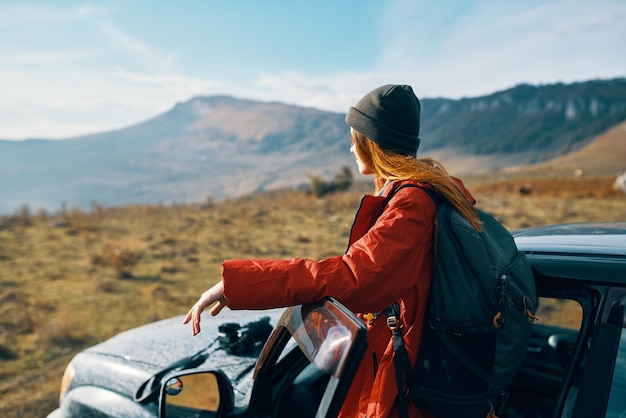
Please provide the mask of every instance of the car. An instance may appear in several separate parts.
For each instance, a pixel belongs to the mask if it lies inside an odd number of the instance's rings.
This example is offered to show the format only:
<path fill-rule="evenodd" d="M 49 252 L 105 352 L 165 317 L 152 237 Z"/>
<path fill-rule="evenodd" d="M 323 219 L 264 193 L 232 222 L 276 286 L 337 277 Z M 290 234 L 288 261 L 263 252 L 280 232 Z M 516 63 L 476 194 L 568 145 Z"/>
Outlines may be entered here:
<path fill-rule="evenodd" d="M 268 311 L 223 311 L 220 317 L 205 320 L 202 333 L 192 339 L 180 316 L 127 331 L 77 354 L 68 365 L 62 380 L 59 406 L 47 418 L 92 417 L 333 417 L 337 415 L 366 347 L 366 329 L 362 321 L 334 299 L 328 298 L 318 303 Z M 626 336 L 623 332 L 626 301 L 626 222 L 563 224 L 525 229 L 513 233 L 518 249 L 525 253 L 532 266 L 539 299 L 536 321 L 523 365 L 513 382 L 503 417 L 626 417 Z"/>

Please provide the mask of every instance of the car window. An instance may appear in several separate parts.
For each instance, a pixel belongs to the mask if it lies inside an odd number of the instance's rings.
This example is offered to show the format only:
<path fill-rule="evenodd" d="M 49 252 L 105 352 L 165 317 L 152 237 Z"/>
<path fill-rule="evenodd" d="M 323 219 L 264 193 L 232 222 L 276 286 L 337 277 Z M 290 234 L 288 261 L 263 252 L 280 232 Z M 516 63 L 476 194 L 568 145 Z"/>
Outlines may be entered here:
<path fill-rule="evenodd" d="M 582 325 L 583 313 L 583 308 L 577 300 L 554 298 L 540 297 L 537 316 L 540 318 L 541 323 L 549 327 L 554 327 L 577 332 L 563 333 L 555 331 L 548 339 L 548 343 L 561 367 L 559 367 L 559 390 L 562 383 L 562 379 L 570 365 L 570 361 L 573 355 L 577 337 Z M 578 384 L 574 382 L 567 398 L 561 417 L 564 418 L 572 416 L 578 391 Z M 558 393 L 554 391 L 554 399 Z"/>
<path fill-rule="evenodd" d="M 540 323 L 545 325 L 556 326 L 574 330 L 578 330 L 581 328 L 583 311 L 581 306 L 577 301 L 569 299 L 560 299 L 556 298 L 540 297 L 536 316 L 540 318 Z"/>

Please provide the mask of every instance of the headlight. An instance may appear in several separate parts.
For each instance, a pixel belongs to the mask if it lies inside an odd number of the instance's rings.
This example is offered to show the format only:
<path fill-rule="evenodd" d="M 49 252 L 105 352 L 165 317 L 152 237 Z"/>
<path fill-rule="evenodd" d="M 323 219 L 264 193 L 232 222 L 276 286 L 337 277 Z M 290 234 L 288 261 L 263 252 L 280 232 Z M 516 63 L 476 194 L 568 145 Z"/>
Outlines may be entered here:
<path fill-rule="evenodd" d="M 61 402 L 74 378 L 75 374 L 75 370 L 71 362 L 66 368 L 61 382 L 59 402 Z"/>

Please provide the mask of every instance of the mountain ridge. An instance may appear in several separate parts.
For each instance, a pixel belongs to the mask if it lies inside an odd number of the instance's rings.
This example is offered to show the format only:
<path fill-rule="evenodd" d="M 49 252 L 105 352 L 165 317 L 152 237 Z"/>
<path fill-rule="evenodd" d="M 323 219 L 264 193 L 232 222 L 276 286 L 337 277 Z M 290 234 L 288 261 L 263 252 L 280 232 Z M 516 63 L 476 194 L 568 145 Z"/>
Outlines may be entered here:
<path fill-rule="evenodd" d="M 0 141 L 0 214 L 9 213 L 25 205 L 33 209 L 58 210 L 63 204 L 87 208 L 94 202 L 109 206 L 125 204 L 192 202 L 210 198 L 220 199 L 278 187 L 296 187 L 308 183 L 311 176 L 331 177 L 344 166 L 353 168 L 354 160 L 348 151 L 350 140 L 344 114 L 277 102 L 263 102 L 220 95 L 194 97 L 155 117 L 126 128 L 59 140 L 32 139 L 24 141 Z M 422 98 L 421 155 L 431 155 L 441 160 L 451 173 L 461 175 L 468 173 L 495 173 L 514 165 L 526 165 L 551 159 L 582 148 L 597 136 L 626 119 L 626 78 L 564 84 L 560 83 L 542 86 L 520 85 L 482 97 L 457 99 Z"/>

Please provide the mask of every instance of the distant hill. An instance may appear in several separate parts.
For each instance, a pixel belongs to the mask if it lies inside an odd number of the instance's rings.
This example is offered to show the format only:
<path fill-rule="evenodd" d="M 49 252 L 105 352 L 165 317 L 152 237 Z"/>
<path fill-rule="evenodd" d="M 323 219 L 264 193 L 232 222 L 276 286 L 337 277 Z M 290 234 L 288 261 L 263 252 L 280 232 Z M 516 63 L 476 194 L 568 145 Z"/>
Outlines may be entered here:
<path fill-rule="evenodd" d="M 42 208 L 56 212 L 63 204 L 88 208 L 94 202 L 108 206 L 125 204 L 186 202 L 201 201 L 209 196 L 218 199 L 279 187 L 294 187 L 308 183 L 310 176 L 332 177 L 344 166 L 354 167 L 354 160 L 348 151 L 350 138 L 343 114 L 279 103 L 268 103 L 222 96 L 193 98 L 154 118 L 124 129 L 62 140 L 33 139 L 25 141 L 0 141 L 0 214 L 11 213 L 26 204 L 33 211 Z M 539 86 L 521 85 L 483 97 L 454 100 L 442 98 L 422 98 L 421 154 L 439 158 L 453 174 L 496 172 L 514 166 L 539 162 L 584 149 L 598 135 L 626 120 L 626 78 Z"/>
<path fill-rule="evenodd" d="M 31 140 L 20 142 L 0 141 L 0 213 L 14 210 L 25 204 L 35 210 L 40 207 L 57 211 L 64 201 L 68 207 L 75 205 L 88 209 L 93 201 L 109 206 L 132 203 L 162 203 L 198 201 L 210 196 L 217 199 L 244 194 L 269 188 L 307 183 L 310 175 L 331 176 L 343 165 L 352 164 L 353 160 L 348 152 L 349 138 L 343 115 L 277 103 L 265 103 L 218 96 L 196 98 L 175 106 L 172 110 L 140 124 L 121 130 L 57 141 Z"/>
<path fill-rule="evenodd" d="M 425 139 L 425 146 L 432 149 L 456 147 L 468 154 L 488 155 L 500 153 L 509 154 L 533 150 L 533 160 L 539 161 L 567 153 L 581 147 L 608 128 L 626 120 L 626 78 L 608 80 L 598 80 L 569 84 L 557 84 L 541 86 L 521 85 L 483 97 L 457 100 L 433 99 L 423 101 L 423 128 L 422 135 Z"/>

